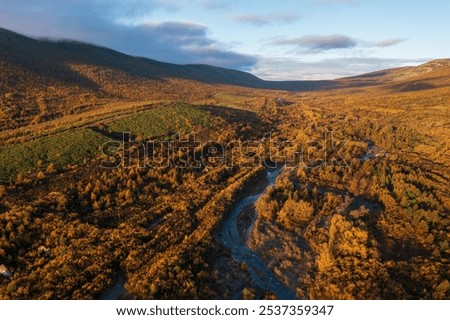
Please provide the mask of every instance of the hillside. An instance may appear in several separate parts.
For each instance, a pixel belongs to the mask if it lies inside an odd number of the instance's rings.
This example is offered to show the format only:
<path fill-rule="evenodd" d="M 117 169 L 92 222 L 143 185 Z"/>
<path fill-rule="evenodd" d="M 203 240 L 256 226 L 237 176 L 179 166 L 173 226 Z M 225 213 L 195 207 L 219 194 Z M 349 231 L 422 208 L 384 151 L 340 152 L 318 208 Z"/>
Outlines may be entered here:
<path fill-rule="evenodd" d="M 66 115 L 89 110 L 109 99 L 155 100 L 160 99 L 188 99 L 193 96 L 197 98 L 207 95 L 210 85 L 229 85 L 256 88 L 279 89 L 306 89 L 316 85 L 309 82 L 288 82 L 284 83 L 266 82 L 248 73 L 205 65 L 178 65 L 142 58 L 132 57 L 109 49 L 87 44 L 68 41 L 58 42 L 32 39 L 0 28 L 0 93 L 0 126 L 4 129 L 12 129 L 57 118 Z"/>
<path fill-rule="evenodd" d="M 109 49 L 89 44 L 71 41 L 49 41 L 32 39 L 4 29 L 0 29 L 0 57 L 1 61 L 10 63 L 30 71 L 40 73 L 44 76 L 65 82 L 71 82 L 91 88 L 93 84 L 89 81 L 70 71 L 72 65 L 80 65 L 95 66 L 126 73 L 131 76 L 144 78 L 150 80 L 159 80 L 167 78 L 176 78 L 196 81 L 211 84 L 222 84 L 264 89 L 297 90 L 304 90 L 314 88 L 327 83 L 326 81 L 265 81 L 251 74 L 246 72 L 199 64 L 189 65 L 180 65 L 152 60 L 147 58 L 134 57 Z"/>
<path fill-rule="evenodd" d="M 348 78 L 339 79 L 335 82 L 339 83 L 338 87 L 342 88 L 349 87 L 372 86 L 381 86 L 387 89 L 392 89 L 400 91 L 417 91 L 449 86 L 450 86 L 450 59 L 441 59 L 437 60 L 431 61 L 416 67 L 405 67 L 383 70 Z"/>
<path fill-rule="evenodd" d="M 179 65 L 131 56 L 109 49 L 88 44 L 69 41 L 52 41 L 32 39 L 4 29 L 0 30 L 0 125 L 4 130 L 13 129 L 95 109 L 111 101 L 123 100 L 140 101 L 173 100 L 196 101 L 210 98 L 218 86 L 238 86 L 242 88 L 251 88 L 290 91 L 308 91 L 383 86 L 387 89 L 401 91 L 411 91 L 435 88 L 450 85 L 450 70 L 448 60 L 431 62 L 415 68 L 411 67 L 386 70 L 359 76 L 331 81 L 265 81 L 249 73 L 206 65 Z"/>
<path fill-rule="evenodd" d="M 450 199 L 448 184 L 450 177 L 450 60 L 436 60 L 420 66 L 384 70 L 351 78 L 314 82 L 266 82 L 248 73 L 203 65 L 177 65 L 125 55 L 116 51 L 82 43 L 35 40 L 0 29 L 0 270 L 0 299 L 284 299 L 450 299 L 449 243 Z"/>
<path fill-rule="evenodd" d="M 256 85 L 262 80 L 248 73 L 202 65 L 178 65 L 156 61 L 150 59 L 133 57 L 113 50 L 89 44 L 71 41 L 56 41 L 38 40 L 29 38 L 4 29 L 0 29 L 0 39 L 1 43 L 0 52 L 1 60 L 34 72 L 40 73 L 44 76 L 65 82 L 72 82 L 91 88 L 88 81 L 83 83 L 79 76 L 75 76 L 76 72 L 70 72 L 71 65 L 82 65 L 97 66 L 126 73 L 130 75 L 151 80 L 156 80 L 164 78 L 185 78 L 191 80 L 196 80 L 207 83 L 214 83 L 233 84 L 237 81 L 248 85 L 252 84 Z"/>

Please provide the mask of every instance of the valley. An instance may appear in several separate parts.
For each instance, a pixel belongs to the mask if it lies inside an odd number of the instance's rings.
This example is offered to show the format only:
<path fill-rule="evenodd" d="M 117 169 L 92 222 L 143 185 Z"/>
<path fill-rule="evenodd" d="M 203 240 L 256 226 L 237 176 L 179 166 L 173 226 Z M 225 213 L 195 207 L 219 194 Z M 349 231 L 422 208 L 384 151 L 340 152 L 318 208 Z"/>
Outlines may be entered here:
<path fill-rule="evenodd" d="M 450 193 L 450 60 L 432 61 L 417 67 L 407 67 L 329 81 L 264 81 L 248 73 L 202 65 L 177 65 L 128 56 L 105 48 L 77 43 L 36 40 L 0 29 L 0 265 L 10 272 L 0 278 L 0 299 L 450 299 L 449 241 Z M 36 54 L 20 55 L 24 50 Z"/>

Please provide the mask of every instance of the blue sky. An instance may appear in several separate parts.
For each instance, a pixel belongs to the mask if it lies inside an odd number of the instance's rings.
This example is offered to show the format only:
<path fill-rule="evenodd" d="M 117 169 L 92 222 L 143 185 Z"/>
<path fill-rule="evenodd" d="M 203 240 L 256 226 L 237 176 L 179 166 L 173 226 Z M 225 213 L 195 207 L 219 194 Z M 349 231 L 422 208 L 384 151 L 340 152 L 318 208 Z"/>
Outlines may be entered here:
<path fill-rule="evenodd" d="M 203 63 L 249 71 L 265 79 L 275 80 L 328 79 L 354 75 L 385 68 L 418 64 L 433 59 L 450 57 L 450 0 L 412 0 L 408 1 L 368 0 L 280 0 L 276 1 L 256 0 L 125 0 L 14 0 L 0 0 L 0 27 L 37 37 L 74 39 L 106 46 L 126 53 L 174 63 Z"/>

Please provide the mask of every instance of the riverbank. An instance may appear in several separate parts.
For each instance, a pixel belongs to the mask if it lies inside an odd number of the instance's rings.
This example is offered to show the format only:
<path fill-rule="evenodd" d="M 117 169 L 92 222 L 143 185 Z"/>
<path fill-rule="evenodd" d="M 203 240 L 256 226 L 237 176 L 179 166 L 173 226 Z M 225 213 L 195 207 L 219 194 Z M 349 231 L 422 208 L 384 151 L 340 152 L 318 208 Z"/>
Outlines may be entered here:
<path fill-rule="evenodd" d="M 242 266 L 250 275 L 252 281 L 252 285 L 256 285 L 261 290 L 272 293 L 278 298 L 283 300 L 290 299 L 296 299 L 295 294 L 281 282 L 277 278 L 270 268 L 267 267 L 260 257 L 247 247 L 238 230 L 237 221 L 244 209 L 254 205 L 259 198 L 263 195 L 270 186 L 273 186 L 282 169 L 281 167 L 274 170 L 267 170 L 266 175 L 266 185 L 263 191 L 258 194 L 248 196 L 237 202 L 230 214 L 223 224 L 220 239 L 222 245 L 229 250 L 230 254 L 234 261 Z"/>

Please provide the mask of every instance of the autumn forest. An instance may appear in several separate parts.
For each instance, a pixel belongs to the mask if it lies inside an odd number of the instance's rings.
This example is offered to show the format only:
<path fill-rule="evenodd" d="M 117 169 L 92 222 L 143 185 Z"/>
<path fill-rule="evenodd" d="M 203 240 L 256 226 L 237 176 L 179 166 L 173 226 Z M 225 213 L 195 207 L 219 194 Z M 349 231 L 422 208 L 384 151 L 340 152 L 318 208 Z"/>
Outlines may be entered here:
<path fill-rule="evenodd" d="M 449 241 L 450 205 L 450 60 L 437 60 L 415 67 L 406 67 L 325 82 L 269 82 L 242 72 L 199 65 L 181 66 L 133 57 L 104 48 L 73 42 L 39 41 L 0 28 L 0 299 L 450 299 Z"/>

